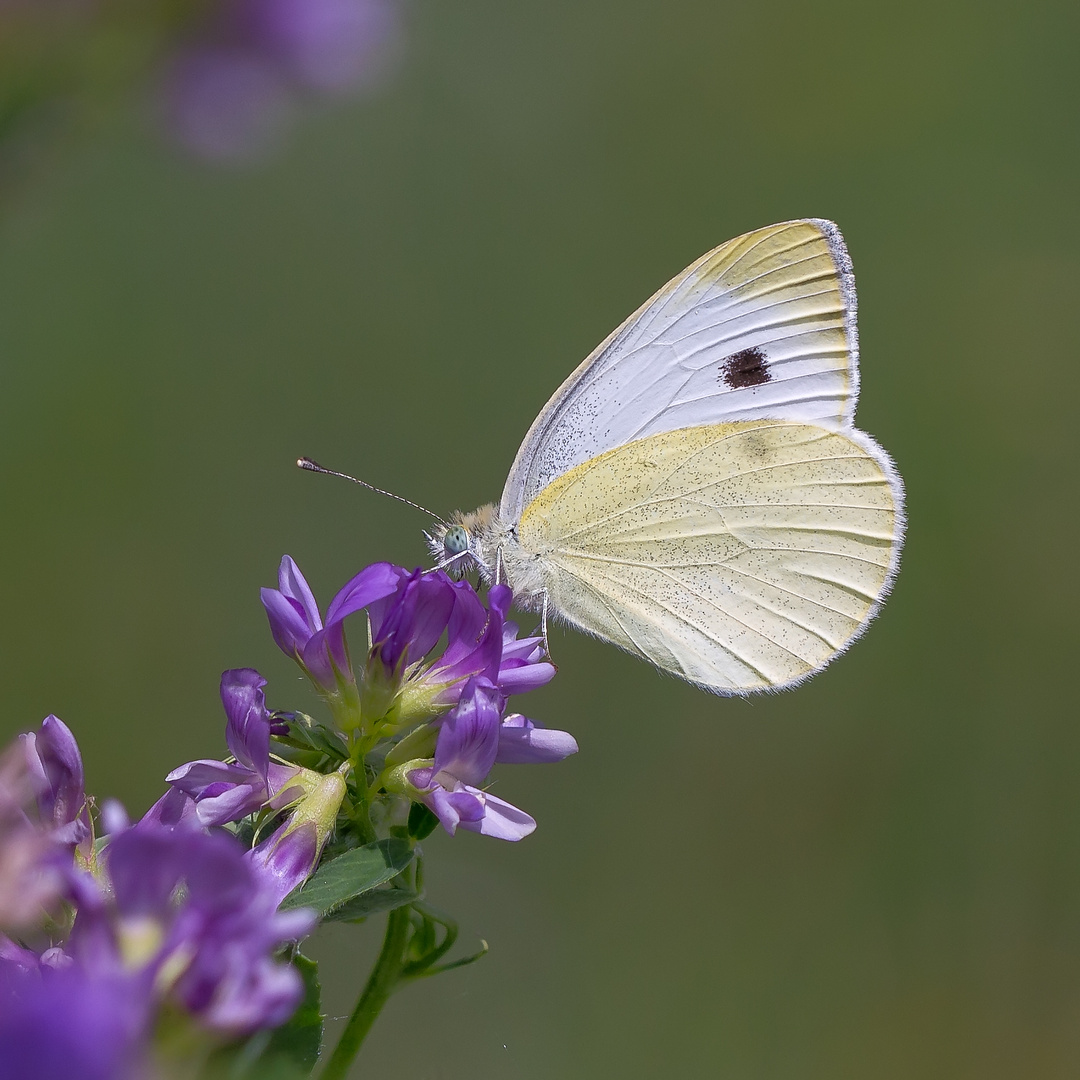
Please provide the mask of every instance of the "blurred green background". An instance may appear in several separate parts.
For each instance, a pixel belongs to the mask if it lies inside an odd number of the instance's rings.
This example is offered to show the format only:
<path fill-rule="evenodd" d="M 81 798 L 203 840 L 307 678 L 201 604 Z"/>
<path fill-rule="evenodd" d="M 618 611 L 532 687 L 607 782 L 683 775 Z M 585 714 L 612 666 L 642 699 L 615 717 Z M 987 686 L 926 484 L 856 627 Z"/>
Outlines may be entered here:
<path fill-rule="evenodd" d="M 268 675 L 273 706 L 315 708 L 312 695 L 272 644 L 258 598 L 284 551 L 294 555 L 324 600 L 367 561 L 424 562 L 418 515 L 334 480 L 299 473 L 292 460 L 304 453 L 446 511 L 496 499 L 520 438 L 552 390 L 589 350 L 659 285 L 712 245 L 763 224 L 808 214 L 836 219 L 848 240 L 859 284 L 864 388 L 857 421 L 893 454 L 908 485 L 910 529 L 897 589 L 874 628 L 846 657 L 797 692 L 745 701 L 706 697 L 598 643 L 555 631 L 559 678 L 520 707 L 577 735 L 582 753 L 558 768 L 502 770 L 497 790 L 539 819 L 537 834 L 515 847 L 466 834 L 427 843 L 430 899 L 461 917 L 465 949 L 487 938 L 491 956 L 392 1000 L 355 1073 L 450 1080 L 468 1077 L 998 1078 L 1080 1076 L 1080 734 L 1070 677 L 1075 660 L 1080 241 L 1077 55 L 1080 8 L 1063 2 L 763 3 L 423 0 L 410 9 L 404 65 L 376 98 L 313 116 L 272 162 L 224 171 L 191 163 L 153 138 L 136 104 L 70 145 L 7 204 L 0 228 L 0 643 L 4 737 L 57 712 L 81 739 L 91 790 L 143 811 L 176 763 L 223 752 L 218 672 L 253 665 Z M 332 1015 L 346 1014 L 382 930 L 326 929 L 315 938 Z"/>

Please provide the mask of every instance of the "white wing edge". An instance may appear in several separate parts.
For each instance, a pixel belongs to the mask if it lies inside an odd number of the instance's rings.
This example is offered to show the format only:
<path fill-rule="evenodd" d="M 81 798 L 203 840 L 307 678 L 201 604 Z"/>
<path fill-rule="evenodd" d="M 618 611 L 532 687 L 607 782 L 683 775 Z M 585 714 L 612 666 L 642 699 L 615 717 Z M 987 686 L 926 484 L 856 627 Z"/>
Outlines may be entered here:
<path fill-rule="evenodd" d="M 852 261 L 839 227 L 829 219 L 810 218 L 797 220 L 817 225 L 823 232 L 831 254 L 838 270 L 841 291 L 845 306 L 845 332 L 848 342 L 848 364 L 849 392 L 843 420 L 846 427 L 853 428 L 854 420 L 860 389 L 859 344 L 857 321 L 857 295 Z M 795 221 L 782 224 L 795 224 Z"/>
<path fill-rule="evenodd" d="M 516 484 L 520 485 L 524 462 L 530 459 L 556 405 L 560 404 L 596 359 L 605 351 L 615 338 L 631 327 L 676 280 L 692 272 L 713 254 L 715 247 L 694 261 L 662 286 L 611 332 L 567 377 L 550 397 L 533 422 L 521 443 L 509 471 L 500 500 L 499 515 L 507 522 L 517 521 L 512 509 L 511 489 Z M 844 430 L 852 429 L 860 389 L 859 354 L 857 323 L 857 297 L 852 262 L 839 227 L 831 220 L 819 218 L 804 218 L 775 223 L 767 228 L 810 223 L 822 231 L 838 271 L 842 296 L 845 304 L 845 331 L 848 341 L 848 368 L 849 386 L 847 404 L 843 418 Z M 884 451 L 874 443 L 894 475 L 898 475 Z M 741 237 L 735 237 L 716 246 L 721 247 Z M 745 236 L 762 230 L 750 230 Z"/>

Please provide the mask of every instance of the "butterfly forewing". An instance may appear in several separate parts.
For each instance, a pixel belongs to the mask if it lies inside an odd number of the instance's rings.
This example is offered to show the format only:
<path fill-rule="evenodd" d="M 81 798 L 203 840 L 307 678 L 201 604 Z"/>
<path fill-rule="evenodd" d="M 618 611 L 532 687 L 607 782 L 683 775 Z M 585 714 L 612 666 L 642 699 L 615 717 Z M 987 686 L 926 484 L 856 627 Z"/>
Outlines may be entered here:
<path fill-rule="evenodd" d="M 724 694 L 787 686 L 821 668 L 854 639 L 879 606 L 895 572 L 902 528 L 902 489 L 887 457 L 868 437 L 854 431 L 781 420 L 711 424 L 652 435 L 603 453 L 562 474 L 526 506 L 517 531 L 522 550 L 536 555 L 553 608 L 575 625 L 637 653 L 663 669 Z"/>
<path fill-rule="evenodd" d="M 733 420 L 771 418 L 830 423 L 851 423 L 857 394 L 857 351 L 854 284 L 849 260 L 839 231 L 831 223 L 814 219 L 771 226 L 732 240 L 702 257 L 650 299 L 588 357 L 553 396 L 528 433 L 508 477 L 499 513 L 513 522 L 545 486 L 587 460 L 623 444 L 667 431 Z"/>

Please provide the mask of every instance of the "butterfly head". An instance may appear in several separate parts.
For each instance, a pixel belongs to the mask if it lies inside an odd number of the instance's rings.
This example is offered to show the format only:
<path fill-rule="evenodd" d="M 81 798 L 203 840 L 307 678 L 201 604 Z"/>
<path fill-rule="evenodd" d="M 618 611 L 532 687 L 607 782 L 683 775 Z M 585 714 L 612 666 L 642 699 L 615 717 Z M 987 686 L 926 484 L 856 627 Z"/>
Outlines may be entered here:
<path fill-rule="evenodd" d="M 491 541 L 496 516 L 494 505 L 488 505 L 470 513 L 455 512 L 447 522 L 439 522 L 434 529 L 425 534 L 431 554 L 438 568 L 445 570 L 451 577 L 460 578 L 475 567 L 486 580 L 490 575 L 490 568 L 492 564 Z"/>

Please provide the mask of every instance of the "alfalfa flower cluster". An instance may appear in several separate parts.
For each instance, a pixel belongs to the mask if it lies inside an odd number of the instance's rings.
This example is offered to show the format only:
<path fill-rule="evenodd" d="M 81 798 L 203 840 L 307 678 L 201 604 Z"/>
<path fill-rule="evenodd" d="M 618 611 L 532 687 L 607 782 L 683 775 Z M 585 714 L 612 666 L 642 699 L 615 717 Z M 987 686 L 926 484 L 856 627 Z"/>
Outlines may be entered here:
<path fill-rule="evenodd" d="M 443 961 L 457 934 L 452 922 L 424 904 L 420 842 L 437 826 L 518 841 L 536 828 L 530 815 L 487 790 L 495 765 L 557 762 L 578 749 L 569 733 L 542 727 L 507 706 L 512 697 L 548 683 L 555 673 L 539 637 L 522 636 L 509 617 L 510 591 L 495 585 L 483 601 L 470 584 L 437 571 L 410 571 L 385 562 L 368 566 L 348 582 L 322 612 L 293 559 L 281 561 L 277 587 L 261 591 L 274 640 L 299 665 L 327 707 L 320 719 L 267 700 L 267 682 L 254 668 L 229 669 L 220 682 L 228 756 L 185 763 L 168 774 L 165 794 L 134 823 L 119 804 L 87 797 L 77 740 L 65 724 L 53 715 L 0 756 L 0 1060 L 8 1075 L 123 1080 L 165 1076 L 181 1065 L 190 1074 L 259 1075 L 271 1066 L 307 1076 L 319 1058 L 321 1029 L 313 966 L 298 950 L 320 919 L 357 920 L 390 911 L 397 954 L 380 960 L 394 982 L 421 977 L 461 964 Z M 369 646 L 356 664 L 351 657 L 344 623 L 367 623 Z"/>

